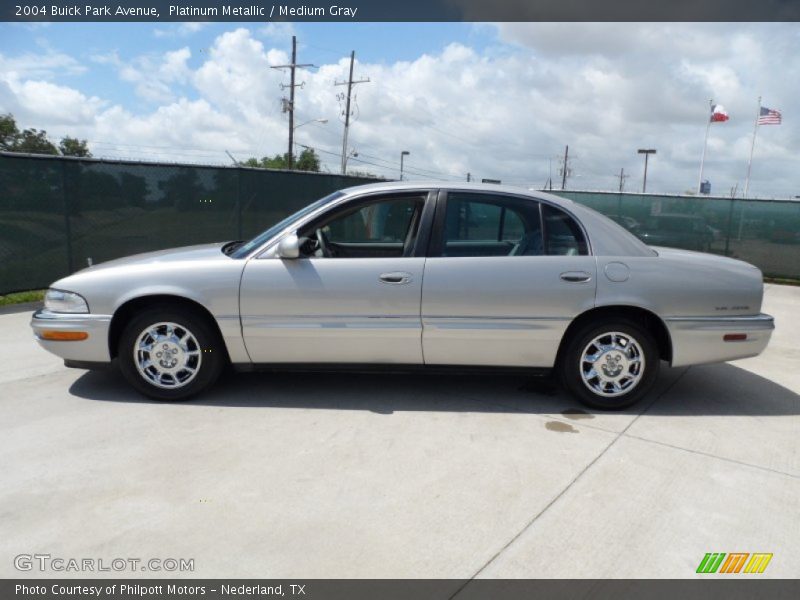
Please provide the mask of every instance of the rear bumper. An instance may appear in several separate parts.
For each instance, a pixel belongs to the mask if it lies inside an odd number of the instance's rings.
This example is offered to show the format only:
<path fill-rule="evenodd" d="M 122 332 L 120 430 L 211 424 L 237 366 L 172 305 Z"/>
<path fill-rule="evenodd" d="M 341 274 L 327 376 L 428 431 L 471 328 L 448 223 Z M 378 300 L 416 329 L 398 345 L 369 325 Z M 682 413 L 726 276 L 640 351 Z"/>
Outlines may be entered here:
<path fill-rule="evenodd" d="M 682 366 L 722 362 L 755 356 L 763 352 L 769 342 L 774 326 L 774 320 L 772 316 L 763 313 L 755 316 L 719 317 L 677 317 L 664 319 L 670 334 L 672 345 L 672 366 Z M 725 334 L 746 334 L 746 339 L 734 341 L 724 341 Z"/>
<path fill-rule="evenodd" d="M 111 359 L 108 343 L 111 315 L 53 313 L 46 310 L 39 310 L 32 315 L 31 325 L 36 338 L 41 347 L 57 356 L 70 361 L 101 363 L 109 363 Z M 46 331 L 73 332 L 84 332 L 88 334 L 86 339 L 78 341 L 58 341 L 41 339 Z"/>

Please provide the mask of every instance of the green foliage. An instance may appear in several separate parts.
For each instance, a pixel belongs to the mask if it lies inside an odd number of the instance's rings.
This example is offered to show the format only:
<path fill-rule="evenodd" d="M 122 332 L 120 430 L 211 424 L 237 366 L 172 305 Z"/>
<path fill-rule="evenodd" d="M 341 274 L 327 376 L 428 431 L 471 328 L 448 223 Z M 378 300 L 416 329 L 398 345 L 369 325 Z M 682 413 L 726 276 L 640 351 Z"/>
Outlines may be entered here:
<path fill-rule="evenodd" d="M 86 140 L 81 140 L 68 136 L 62 138 L 58 148 L 48 139 L 46 131 L 32 128 L 20 132 L 12 113 L 0 115 L 0 150 L 4 151 L 24 153 L 86 157 L 91 157 Z"/>
<path fill-rule="evenodd" d="M 86 140 L 81 140 L 68 136 L 61 139 L 59 146 L 59 151 L 63 156 L 84 157 L 91 157 L 92 155 L 88 148 Z"/>
<path fill-rule="evenodd" d="M 318 156 L 312 148 L 306 148 L 301 153 L 299 157 L 296 161 L 295 168 L 301 171 L 316 172 L 320 172 L 320 161 Z"/>
<path fill-rule="evenodd" d="M 58 149 L 47 138 L 46 131 L 31 128 L 21 132 L 15 142 L 13 148 L 14 152 L 38 154 L 58 155 Z"/>
<path fill-rule="evenodd" d="M 272 157 L 263 157 L 259 159 L 252 157 L 239 164 L 243 166 L 255 168 L 278 169 L 288 169 L 288 153 L 282 154 L 277 154 Z M 312 172 L 320 172 L 320 159 L 314 150 L 310 148 L 305 148 L 298 157 L 294 157 L 293 163 L 293 170 Z"/>
<path fill-rule="evenodd" d="M 47 290 L 34 290 L 32 291 L 20 292 L 4 295 L 0 295 L 0 306 L 5 306 L 23 303 L 43 301 L 45 292 Z"/>
<path fill-rule="evenodd" d="M 263 168 L 280 169 L 288 169 L 288 153 L 283 155 L 275 155 L 273 158 L 263 157 L 261 161 L 261 165 Z"/>
<path fill-rule="evenodd" d="M 10 114 L 0 115 L 0 150 L 7 151 L 13 151 L 14 146 L 19 136 L 19 132 L 14 117 Z"/>

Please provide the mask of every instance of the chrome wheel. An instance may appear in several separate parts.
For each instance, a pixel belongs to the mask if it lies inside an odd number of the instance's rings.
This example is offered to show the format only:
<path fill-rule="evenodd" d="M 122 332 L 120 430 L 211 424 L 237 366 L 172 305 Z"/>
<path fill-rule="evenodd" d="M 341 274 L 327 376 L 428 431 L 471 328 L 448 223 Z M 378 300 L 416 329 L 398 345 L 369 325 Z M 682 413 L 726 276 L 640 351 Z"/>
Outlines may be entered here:
<path fill-rule="evenodd" d="M 634 337 L 628 334 L 612 331 L 597 336 L 585 347 L 581 355 L 579 369 L 583 383 L 592 393 L 604 397 L 615 397 L 628 393 L 638 385 L 642 378 L 645 368 L 644 353 L 641 346 Z"/>
<path fill-rule="evenodd" d="M 185 386 L 195 378 L 200 368 L 202 360 L 202 351 L 195 335 L 185 327 L 173 322 L 159 322 L 149 326 L 142 331 L 137 338 L 133 350 L 133 359 L 139 374 L 149 383 L 160 388 L 175 389 Z"/>

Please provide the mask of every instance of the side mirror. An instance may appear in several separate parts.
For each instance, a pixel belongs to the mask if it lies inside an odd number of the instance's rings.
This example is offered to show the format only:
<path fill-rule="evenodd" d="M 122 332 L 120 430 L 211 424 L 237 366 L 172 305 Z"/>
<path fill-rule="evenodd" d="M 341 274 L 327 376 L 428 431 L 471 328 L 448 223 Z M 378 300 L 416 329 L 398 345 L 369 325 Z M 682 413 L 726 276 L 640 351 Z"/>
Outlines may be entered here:
<path fill-rule="evenodd" d="M 277 256 L 282 259 L 297 259 L 300 255 L 300 241 L 295 232 L 283 238 L 279 243 L 277 250 Z"/>

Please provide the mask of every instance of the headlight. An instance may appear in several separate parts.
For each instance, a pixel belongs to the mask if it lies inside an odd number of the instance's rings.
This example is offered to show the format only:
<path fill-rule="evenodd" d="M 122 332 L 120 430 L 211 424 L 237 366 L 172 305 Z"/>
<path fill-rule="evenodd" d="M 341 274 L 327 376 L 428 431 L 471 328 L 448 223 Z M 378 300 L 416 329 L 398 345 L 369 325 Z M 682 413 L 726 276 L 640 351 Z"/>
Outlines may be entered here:
<path fill-rule="evenodd" d="M 83 297 L 76 293 L 53 289 L 49 289 L 45 296 L 44 305 L 47 310 L 60 313 L 88 313 L 89 309 L 87 303 Z"/>

